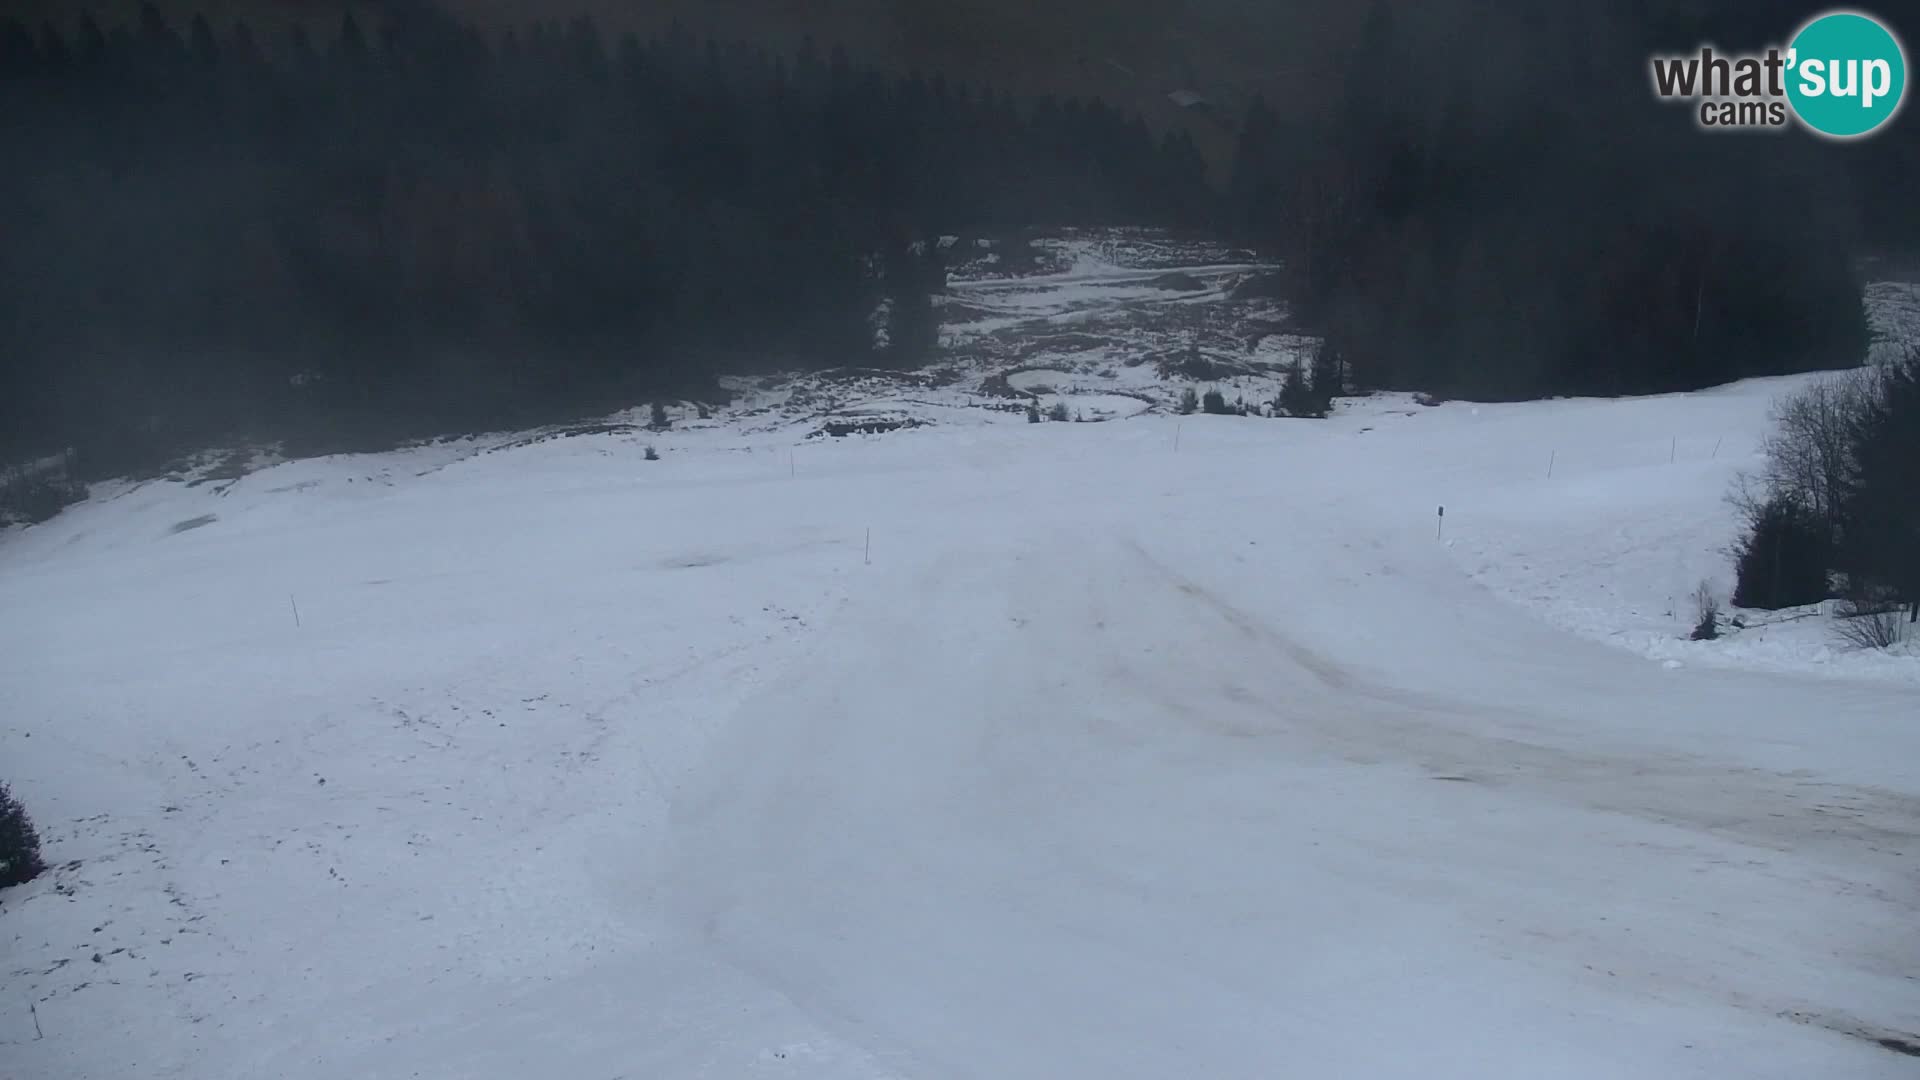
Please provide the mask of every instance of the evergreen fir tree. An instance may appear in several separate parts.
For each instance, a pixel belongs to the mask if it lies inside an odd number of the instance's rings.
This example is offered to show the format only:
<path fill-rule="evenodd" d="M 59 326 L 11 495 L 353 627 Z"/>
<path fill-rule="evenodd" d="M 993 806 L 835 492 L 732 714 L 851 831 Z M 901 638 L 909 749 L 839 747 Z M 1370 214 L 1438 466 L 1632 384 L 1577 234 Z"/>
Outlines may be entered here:
<path fill-rule="evenodd" d="M 1326 405 L 1319 392 L 1309 382 L 1300 366 L 1296 364 L 1289 369 L 1275 404 L 1276 411 L 1286 416 L 1296 418 L 1323 418 L 1326 414 Z"/>
<path fill-rule="evenodd" d="M 42 856 L 39 837 L 24 808 L 4 783 L 0 783 L 0 887 L 14 886 L 33 880 L 46 869 Z"/>

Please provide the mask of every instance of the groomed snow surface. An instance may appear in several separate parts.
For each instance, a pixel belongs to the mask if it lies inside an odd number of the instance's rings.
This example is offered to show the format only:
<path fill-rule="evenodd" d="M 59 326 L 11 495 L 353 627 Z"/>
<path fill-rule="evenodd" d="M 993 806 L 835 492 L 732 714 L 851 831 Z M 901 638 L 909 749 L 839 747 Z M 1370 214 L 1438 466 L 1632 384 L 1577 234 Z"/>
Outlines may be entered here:
<path fill-rule="evenodd" d="M 1841 652 L 1812 618 L 1691 644 L 1685 596 L 1703 576 L 1728 583 L 1726 484 L 1754 461 L 1770 400 L 1796 379 L 1668 398 L 1423 408 L 1395 397 L 1354 401 L 1328 422 L 1144 415 L 1116 423 L 1040 424 L 980 410 L 915 430 L 835 441 L 723 423 L 655 435 L 628 431 L 280 464 L 227 484 L 126 486 L 0 542 L 0 759 L 60 868 L 0 897 L 0 1074 L 10 1078 L 633 1078 L 1912 1078 L 1920 1006 L 1920 657 Z"/>

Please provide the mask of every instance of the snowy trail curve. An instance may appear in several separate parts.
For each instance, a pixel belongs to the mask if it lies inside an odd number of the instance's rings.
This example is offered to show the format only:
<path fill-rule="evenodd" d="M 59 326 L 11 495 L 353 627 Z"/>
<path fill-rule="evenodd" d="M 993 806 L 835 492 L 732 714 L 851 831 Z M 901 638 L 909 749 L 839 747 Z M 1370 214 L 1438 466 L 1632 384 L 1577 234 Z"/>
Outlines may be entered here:
<path fill-rule="evenodd" d="M 1613 698 L 1539 712 L 1500 689 L 1499 666 L 1480 663 L 1481 696 L 1454 700 L 1371 682 L 1177 573 L 1137 543 L 1087 532 L 1053 532 L 1026 544 L 958 536 L 939 558 L 875 586 L 871 604 L 849 612 L 819 664 L 794 672 L 747 711 L 676 811 L 676 911 L 694 933 L 850 1041 L 912 1076 L 1515 1076 L 1551 1063 L 1553 1076 L 1796 1076 L 1844 1065 L 1849 1075 L 1901 1075 L 1903 1059 L 1834 1031 L 1903 1037 L 1915 1027 L 1912 852 L 1920 803 L 1898 794 L 1705 758 L 1654 742 L 1637 752 L 1572 752 L 1556 744 L 1655 688 L 1625 683 Z M 1669 679 L 1657 709 L 1727 706 L 1709 676 L 1676 698 Z M 1515 642 L 1464 640 L 1447 646 L 1454 662 L 1501 654 Z M 1819 877 L 1774 862 L 1786 851 L 1819 862 Z"/>

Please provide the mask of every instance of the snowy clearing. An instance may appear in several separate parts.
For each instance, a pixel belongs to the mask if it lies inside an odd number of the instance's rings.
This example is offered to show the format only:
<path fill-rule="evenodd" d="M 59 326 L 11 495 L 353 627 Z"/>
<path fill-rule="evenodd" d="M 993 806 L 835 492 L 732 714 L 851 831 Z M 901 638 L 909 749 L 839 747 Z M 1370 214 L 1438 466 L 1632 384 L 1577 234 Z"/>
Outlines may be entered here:
<path fill-rule="evenodd" d="M 130 484 L 0 541 L 0 753 L 59 870 L 0 896 L 0 1071 L 13 1078 L 662 1077 L 1912 1077 L 1920 1025 L 1920 656 L 1841 652 L 1807 619 L 1695 645 L 1671 611 L 1703 576 L 1726 582 L 1734 516 L 1720 496 L 1753 456 L 1778 379 L 1671 398 L 1423 408 L 1394 395 L 1348 403 L 1328 422 L 1143 414 L 1115 424 L 1037 424 L 974 399 L 973 372 L 945 387 L 860 371 L 757 389 L 729 413 L 651 434 L 619 422 L 565 437 L 498 436 L 381 455 L 282 463 L 222 484 Z M 1081 340 L 1077 361 L 1010 377 L 1065 399 L 1165 402 L 1183 386 Z M 807 438 L 842 413 L 935 421 L 880 437 Z"/>

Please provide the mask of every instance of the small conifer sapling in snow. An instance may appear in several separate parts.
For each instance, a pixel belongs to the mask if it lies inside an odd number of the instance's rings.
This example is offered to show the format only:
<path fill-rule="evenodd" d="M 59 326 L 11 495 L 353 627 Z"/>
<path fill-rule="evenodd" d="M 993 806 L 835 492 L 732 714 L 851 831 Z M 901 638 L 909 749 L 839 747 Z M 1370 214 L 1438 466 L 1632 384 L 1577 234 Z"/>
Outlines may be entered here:
<path fill-rule="evenodd" d="M 1694 594 L 1696 614 L 1696 623 L 1690 638 L 1696 641 L 1710 641 L 1719 639 L 1720 602 L 1710 582 L 1702 581 Z"/>
<path fill-rule="evenodd" d="M 0 888 L 26 883 L 40 875 L 45 869 L 37 833 L 23 807 L 4 783 L 0 783 Z"/>

